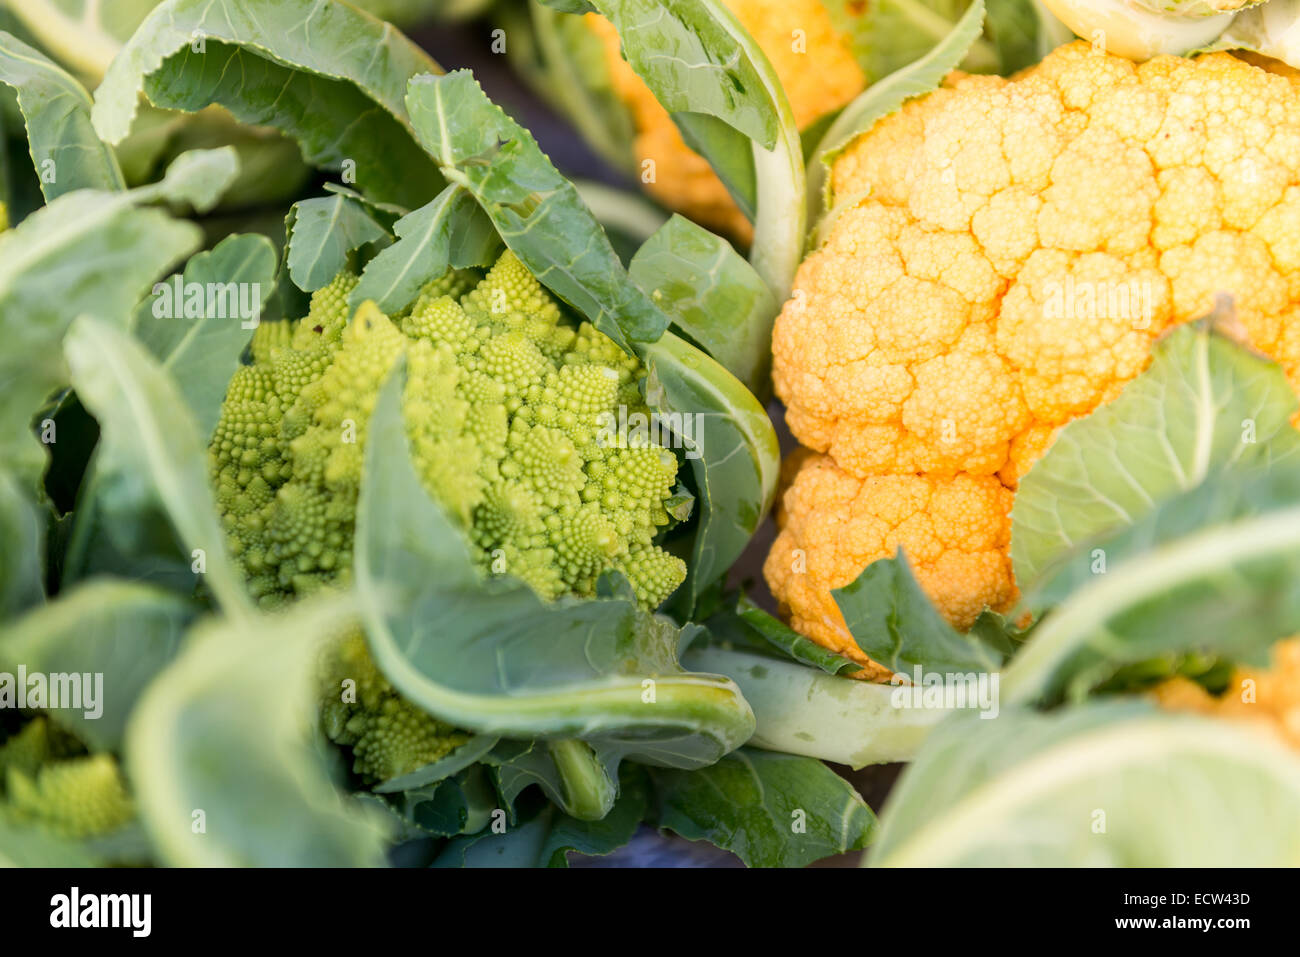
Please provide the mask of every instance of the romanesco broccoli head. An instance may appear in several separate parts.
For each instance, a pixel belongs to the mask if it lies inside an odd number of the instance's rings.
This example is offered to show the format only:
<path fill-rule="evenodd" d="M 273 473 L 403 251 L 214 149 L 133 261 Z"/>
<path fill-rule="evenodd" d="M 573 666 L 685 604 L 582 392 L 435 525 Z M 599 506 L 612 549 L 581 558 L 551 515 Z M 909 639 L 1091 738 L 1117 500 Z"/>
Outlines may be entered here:
<path fill-rule="evenodd" d="M 0 745 L 0 810 L 19 821 L 39 825 L 67 838 L 84 838 L 104 835 L 123 827 L 134 817 L 134 809 L 116 759 L 110 753 L 86 755 L 81 743 L 43 717 L 36 717 Z"/>
<path fill-rule="evenodd" d="M 349 316 L 347 300 L 358 280 L 346 271 L 313 295 L 307 316 L 294 323 L 263 323 L 252 338 L 249 363 L 233 376 L 209 449 L 213 482 L 230 546 L 260 604 L 275 606 L 348 581 L 367 426 L 380 389 L 400 356 L 408 364 L 403 409 L 413 462 L 425 486 L 462 528 L 484 575 L 513 574 L 546 599 L 594 596 L 599 576 L 612 569 L 625 575 L 642 605 L 655 608 L 685 580 L 686 564 L 654 541 L 670 519 L 665 503 L 675 492 L 678 463 L 672 452 L 614 426 L 649 414 L 639 388 L 645 372 L 638 361 L 589 324 L 568 324 L 559 306 L 513 254 L 506 251 L 485 276 L 456 271 L 428 284 L 408 311 L 390 318 L 368 301 Z M 355 771 L 366 780 L 388 780 L 432 762 L 468 739 L 400 698 L 369 659 L 359 632 L 328 651 L 324 680 L 324 728 L 331 739 L 352 749 Z"/>
<path fill-rule="evenodd" d="M 209 450 L 225 532 L 257 598 L 268 607 L 347 580 L 367 423 L 381 386 L 399 355 L 407 358 L 408 374 L 403 404 L 413 459 L 427 489 L 461 523 L 485 574 L 515 574 L 546 598 L 592 595 L 603 571 L 621 571 L 646 607 L 658 606 L 685 578 L 685 564 L 653 542 L 670 520 L 664 504 L 676 486 L 678 459 L 661 446 L 620 436 L 611 424 L 648 414 L 638 386 L 645 373 L 637 360 L 588 324 L 569 325 L 555 302 L 512 252 L 505 252 L 482 280 L 471 284 L 465 273 L 451 273 L 427 286 L 410 310 L 395 321 L 367 302 L 349 318 L 345 302 L 357 279 L 346 272 L 313 295 L 308 315 L 291 326 L 269 323 L 260 326 L 250 347 L 252 361 L 233 376 Z"/>

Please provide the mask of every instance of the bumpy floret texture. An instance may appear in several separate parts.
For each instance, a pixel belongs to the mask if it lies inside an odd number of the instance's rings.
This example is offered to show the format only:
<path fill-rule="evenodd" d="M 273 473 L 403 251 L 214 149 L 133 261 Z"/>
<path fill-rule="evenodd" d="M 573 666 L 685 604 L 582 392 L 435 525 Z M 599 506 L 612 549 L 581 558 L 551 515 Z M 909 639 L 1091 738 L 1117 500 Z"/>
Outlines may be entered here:
<path fill-rule="evenodd" d="M 42 826 L 60 835 L 71 838 L 85 838 L 107 834 L 127 824 L 134 817 L 134 809 L 116 760 L 109 754 L 86 755 L 80 743 L 41 716 L 28 722 L 16 733 L 0 744 L 0 784 L 4 785 L 0 809 L 18 821 Z"/>
<path fill-rule="evenodd" d="M 587 323 L 575 328 L 563 321 L 559 307 L 512 253 L 506 253 L 483 279 L 456 299 L 442 293 L 454 287 L 441 279 L 396 324 L 368 302 L 348 321 L 346 300 L 357 279 L 347 273 L 313 295 L 310 313 L 287 332 L 268 323 L 259 328 L 251 347 L 254 362 L 236 372 L 209 449 L 218 498 L 231 546 L 258 598 L 270 607 L 348 578 L 366 429 L 380 387 L 399 355 L 408 357 L 408 377 L 403 404 L 414 461 L 427 489 L 462 522 L 485 572 L 520 576 L 545 597 L 594 594 L 597 577 L 607 570 L 623 571 L 646 606 L 656 606 L 682 582 L 686 566 L 653 543 L 670 518 L 664 506 L 676 485 L 677 459 L 671 452 L 616 426 L 648 413 L 637 385 L 644 374 L 638 362 Z"/>
<path fill-rule="evenodd" d="M 374 664 L 368 653 L 363 632 L 353 630 L 328 650 L 323 663 L 322 686 L 325 691 L 322 709 L 322 724 L 327 735 L 332 741 L 351 748 L 354 773 L 370 782 L 390 780 L 441 759 L 469 740 L 469 735 L 425 713 L 401 697 Z"/>
<path fill-rule="evenodd" d="M 766 565 L 767 580 L 802 632 L 860 658 L 828 593 L 901 544 L 926 588 L 952 622 L 967 627 L 984 604 L 1004 610 L 1016 595 L 1007 549 L 1011 491 L 1063 425 L 1114 398 L 1148 363 L 1151 343 L 1172 325 L 1205 315 L 1226 292 L 1252 345 L 1280 362 L 1293 383 L 1300 382 L 1300 81 L 1220 53 L 1192 60 L 1164 56 L 1139 65 L 1074 42 L 1015 78 L 962 77 L 877 124 L 838 159 L 831 174 L 837 213 L 823 245 L 804 262 L 774 330 L 774 380 L 794 436 L 822 456 L 805 459 L 786 496 L 785 525 Z M 855 543 L 849 548 L 826 546 L 817 535 Z"/>
<path fill-rule="evenodd" d="M 686 565 L 654 542 L 671 519 L 664 505 L 676 487 L 678 461 L 672 452 L 617 426 L 649 413 L 640 392 L 640 363 L 592 326 L 567 324 L 558 305 L 509 251 L 482 278 L 456 272 L 427 285 L 411 308 L 394 320 L 366 302 L 350 318 L 346 304 L 357 278 L 345 272 L 313 296 L 308 315 L 294 324 L 262 324 L 251 343 L 252 362 L 234 375 L 210 447 L 211 468 L 229 544 L 260 604 L 273 607 L 350 579 L 356 508 L 368 422 L 380 388 L 400 355 L 408 360 L 403 409 L 414 465 L 428 491 L 460 522 L 484 575 L 511 574 L 546 598 L 594 595 L 598 578 L 610 569 L 624 574 L 643 605 L 655 608 L 685 580 Z M 336 739 L 352 747 L 359 774 L 372 779 L 400 774 L 447 746 L 447 730 L 384 688 L 366 693 L 345 716 L 332 686 L 325 697 Z M 356 678 L 361 687 L 379 681 L 376 673 Z"/>
<path fill-rule="evenodd" d="M 850 38 L 837 31 L 822 0 L 725 0 L 727 6 L 752 36 L 771 63 L 786 92 L 796 124 L 801 130 L 845 105 L 866 86 L 866 78 L 854 56 Z M 613 24 L 596 14 L 586 14 L 587 23 L 603 39 L 611 82 L 618 97 L 627 105 L 637 134 L 634 147 L 645 188 L 659 201 L 710 228 L 748 242 L 752 228 L 706 160 L 687 146 L 671 117 L 621 55 L 619 38 Z"/>

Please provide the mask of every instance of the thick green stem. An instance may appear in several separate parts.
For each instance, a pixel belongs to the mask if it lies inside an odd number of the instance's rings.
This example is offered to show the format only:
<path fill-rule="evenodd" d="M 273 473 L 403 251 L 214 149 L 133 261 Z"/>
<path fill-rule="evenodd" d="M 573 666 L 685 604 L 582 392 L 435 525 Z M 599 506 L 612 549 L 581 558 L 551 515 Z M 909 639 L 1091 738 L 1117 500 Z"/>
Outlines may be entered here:
<path fill-rule="evenodd" d="M 612 781 L 588 744 L 578 739 L 564 739 L 549 742 L 549 750 L 564 782 L 566 812 L 573 817 L 583 820 L 601 820 L 610 811 L 617 796 L 617 783 Z"/>
<path fill-rule="evenodd" d="M 758 726 L 749 744 L 768 749 L 813 757 L 858 768 L 866 765 L 911 760 L 931 728 L 950 713 L 948 709 L 898 707 L 895 702 L 897 687 L 830 675 L 816 669 L 775 658 L 717 648 L 704 648 L 687 652 L 682 661 L 687 667 L 726 675 L 736 682 L 754 710 Z"/>

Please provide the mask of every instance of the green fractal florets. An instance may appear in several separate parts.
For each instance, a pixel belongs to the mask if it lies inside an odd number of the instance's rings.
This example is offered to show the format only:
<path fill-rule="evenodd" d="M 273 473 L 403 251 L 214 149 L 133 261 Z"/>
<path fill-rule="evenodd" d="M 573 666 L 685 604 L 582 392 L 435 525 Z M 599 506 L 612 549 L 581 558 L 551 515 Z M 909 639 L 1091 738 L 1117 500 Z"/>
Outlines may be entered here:
<path fill-rule="evenodd" d="M 594 595 L 598 578 L 609 569 L 625 574 L 641 604 L 653 609 L 685 580 L 686 565 L 654 542 L 671 519 L 665 507 L 676 486 L 678 462 L 671 450 L 622 438 L 608 424 L 648 413 L 639 389 L 644 372 L 638 361 L 589 324 L 568 324 L 559 306 L 513 254 L 507 251 L 485 275 L 456 270 L 426 286 L 411 308 L 391 318 L 367 301 L 350 316 L 346 304 L 358 278 L 345 272 L 313 295 L 308 315 L 295 323 L 263 323 L 253 337 L 250 363 L 233 376 L 209 450 L 218 503 L 232 550 L 259 602 L 270 608 L 348 579 L 367 424 L 380 388 L 400 355 L 408 362 L 403 409 L 413 460 L 425 487 L 461 525 L 484 575 L 515 575 L 544 598 Z M 362 756 L 367 746 L 352 743 L 361 773 L 378 777 L 404 762 Z M 386 726 L 408 734 L 419 711 L 388 716 Z M 359 724 L 336 717 L 335 729 Z"/>
<path fill-rule="evenodd" d="M 404 700 L 378 670 L 370 658 L 363 633 L 353 630 L 333 649 L 324 662 L 322 722 L 327 735 L 333 742 L 352 748 L 353 770 L 367 780 L 388 780 L 438 760 L 469 740 L 470 735 L 434 718 Z"/>
<path fill-rule="evenodd" d="M 122 774 L 114 757 L 108 754 L 88 755 L 77 740 L 42 717 L 36 717 L 0 745 L 0 810 L 18 820 L 35 823 L 65 837 L 82 838 L 108 834 L 127 824 L 135 814 Z"/>

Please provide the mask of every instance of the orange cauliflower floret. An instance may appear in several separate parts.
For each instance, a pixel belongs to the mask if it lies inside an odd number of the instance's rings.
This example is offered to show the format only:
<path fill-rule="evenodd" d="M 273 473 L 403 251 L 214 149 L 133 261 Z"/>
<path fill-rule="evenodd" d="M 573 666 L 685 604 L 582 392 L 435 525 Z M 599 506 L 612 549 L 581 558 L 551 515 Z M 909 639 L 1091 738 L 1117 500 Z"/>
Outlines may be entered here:
<path fill-rule="evenodd" d="M 844 201 L 823 245 L 804 262 L 773 332 L 774 380 L 792 432 L 805 445 L 828 456 L 805 462 L 786 497 L 783 528 L 766 567 L 768 581 L 801 630 L 831 647 L 843 647 L 844 628 L 828 592 L 901 544 L 916 564 L 921 583 L 953 624 L 967 627 L 985 602 L 1002 611 L 1016 598 L 1007 554 L 1012 490 L 1062 425 L 1112 399 L 1148 364 L 1151 344 L 1172 325 L 1207 314 L 1220 291 L 1234 296 L 1237 317 L 1253 345 L 1281 363 L 1292 383 L 1300 383 L 1300 79 L 1261 69 L 1229 54 L 1135 62 L 1070 43 L 1014 79 L 955 75 L 950 86 L 910 103 L 852 143 L 831 171 L 834 196 Z M 959 496 L 958 517 L 941 517 L 925 495 L 940 503 Z M 896 521 L 899 498 L 917 503 L 914 523 Z M 798 549 L 808 556 L 804 572 L 786 560 Z"/>
<path fill-rule="evenodd" d="M 783 528 L 765 563 L 764 573 L 792 613 L 792 627 L 827 647 L 863 663 L 870 662 L 856 646 L 829 592 L 852 582 L 869 562 L 904 547 L 920 585 L 958 621 L 968 626 L 986 605 L 1002 606 L 1014 590 L 1008 557 L 1009 529 L 1003 519 L 1013 496 L 995 477 L 962 474 L 949 481 L 920 475 L 879 475 L 862 478 L 847 473 L 826 456 L 808 456 L 783 498 L 780 519 Z M 889 671 L 873 666 L 864 677 L 888 677 Z"/>
<path fill-rule="evenodd" d="M 1218 698 L 1210 696 L 1201 686 L 1183 677 L 1174 678 L 1159 685 L 1153 692 L 1160 706 L 1173 710 L 1186 710 L 1238 720 L 1259 722 L 1277 732 L 1294 748 L 1300 750 L 1300 639 L 1294 638 L 1274 645 L 1272 656 L 1272 667 L 1266 670 L 1239 669 L 1233 676 L 1224 694 Z"/>
<path fill-rule="evenodd" d="M 726 0 L 727 5 L 768 57 L 787 94 L 796 124 L 801 130 L 828 113 L 840 109 L 865 87 L 867 80 L 854 57 L 849 38 L 837 32 L 825 7 L 817 0 Z M 613 89 L 630 111 L 636 132 L 635 151 L 646 190 L 659 201 L 710 228 L 748 242 L 753 230 L 705 159 L 687 146 L 670 116 L 621 55 L 619 39 L 612 23 L 597 14 L 586 14 L 588 25 L 603 39 Z M 653 161 L 653 174 L 646 172 L 646 161 Z"/>

